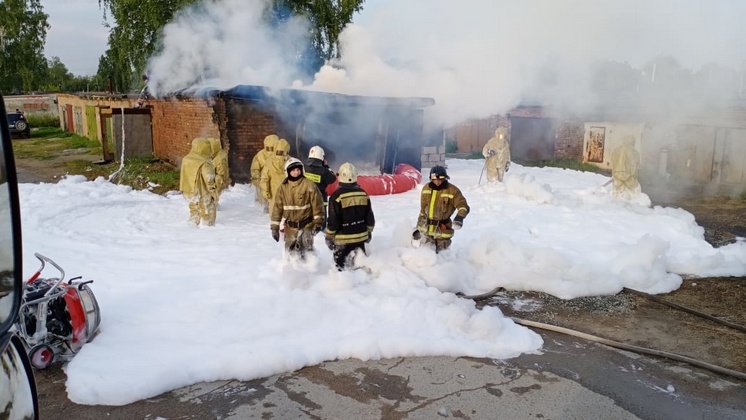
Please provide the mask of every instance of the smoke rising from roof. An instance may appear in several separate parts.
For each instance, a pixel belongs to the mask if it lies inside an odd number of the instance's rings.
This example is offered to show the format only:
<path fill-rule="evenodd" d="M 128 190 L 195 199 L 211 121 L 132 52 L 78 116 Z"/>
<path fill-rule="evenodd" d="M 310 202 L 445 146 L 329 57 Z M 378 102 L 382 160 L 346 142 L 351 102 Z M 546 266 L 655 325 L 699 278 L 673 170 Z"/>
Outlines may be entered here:
<path fill-rule="evenodd" d="M 150 62 L 152 92 L 168 92 L 199 84 L 222 88 L 243 84 L 299 88 L 360 95 L 433 97 L 437 105 L 427 111 L 430 121 L 442 126 L 468 118 L 506 112 L 520 103 L 539 103 L 569 112 L 589 112 L 627 99 L 644 109 L 728 101 L 743 91 L 743 63 L 746 58 L 746 26 L 738 20 L 746 14 L 746 4 L 723 0 L 582 0 L 571 2 L 540 0 L 505 1 L 483 0 L 452 1 L 438 0 L 372 1 L 341 35 L 341 58 L 325 65 L 312 80 L 300 80 L 296 51 L 308 32 L 308 24 L 297 18 L 272 29 L 262 22 L 263 1 L 224 0 L 212 2 L 197 13 L 190 11 L 181 14 L 165 29 L 164 51 Z"/>

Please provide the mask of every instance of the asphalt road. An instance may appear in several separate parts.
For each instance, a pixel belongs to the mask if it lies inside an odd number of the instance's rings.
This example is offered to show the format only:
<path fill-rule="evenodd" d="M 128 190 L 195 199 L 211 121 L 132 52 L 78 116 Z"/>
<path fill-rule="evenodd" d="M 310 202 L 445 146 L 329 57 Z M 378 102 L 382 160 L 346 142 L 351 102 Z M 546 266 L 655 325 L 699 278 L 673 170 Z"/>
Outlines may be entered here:
<path fill-rule="evenodd" d="M 292 372 L 247 382 L 232 380 L 198 384 L 121 407 L 75 405 L 67 399 L 64 387 L 65 375 L 59 366 L 37 373 L 43 419 L 288 419 L 429 419 L 450 418 L 473 419 L 679 419 L 746 420 L 746 383 L 682 364 L 646 357 L 555 333 L 540 331 L 546 342 L 541 354 L 525 355 L 507 360 L 442 357 L 420 357 L 370 361 L 350 360 L 334 361 Z"/>

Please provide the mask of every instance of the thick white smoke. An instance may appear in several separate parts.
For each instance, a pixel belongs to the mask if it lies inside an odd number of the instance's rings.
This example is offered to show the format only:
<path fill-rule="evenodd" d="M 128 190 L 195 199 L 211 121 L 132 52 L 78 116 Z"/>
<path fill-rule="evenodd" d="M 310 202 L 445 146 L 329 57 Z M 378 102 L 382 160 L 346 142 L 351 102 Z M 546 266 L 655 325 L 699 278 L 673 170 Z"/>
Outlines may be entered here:
<path fill-rule="evenodd" d="M 264 1 L 213 0 L 199 13 L 185 12 L 165 30 L 164 52 L 150 62 L 157 91 L 168 92 L 200 82 L 223 89 L 238 84 L 304 88 L 323 91 L 380 96 L 420 96 L 436 98 L 436 106 L 428 111 L 430 120 L 446 125 L 468 118 L 505 112 L 523 101 L 539 102 L 569 111 L 587 111 L 619 99 L 597 94 L 598 76 L 614 77 L 597 69 L 598 63 L 605 60 L 639 74 L 648 83 L 655 83 L 659 96 L 680 99 L 691 78 L 674 76 L 676 71 L 703 77 L 719 87 L 718 99 L 737 93 L 743 77 L 742 64 L 746 56 L 746 26 L 738 20 L 746 13 L 746 3 L 724 0 L 577 0 L 572 2 L 543 0 L 500 1 L 490 0 L 380 0 L 364 4 L 365 9 L 341 35 L 342 57 L 321 69 L 312 81 L 298 81 L 294 66 L 293 46 L 308 33 L 303 20 L 294 20 L 279 31 L 271 31 L 261 21 Z M 667 67 L 653 64 L 662 57 L 671 57 L 674 64 Z M 639 83 L 629 85 L 629 90 L 641 90 Z"/>

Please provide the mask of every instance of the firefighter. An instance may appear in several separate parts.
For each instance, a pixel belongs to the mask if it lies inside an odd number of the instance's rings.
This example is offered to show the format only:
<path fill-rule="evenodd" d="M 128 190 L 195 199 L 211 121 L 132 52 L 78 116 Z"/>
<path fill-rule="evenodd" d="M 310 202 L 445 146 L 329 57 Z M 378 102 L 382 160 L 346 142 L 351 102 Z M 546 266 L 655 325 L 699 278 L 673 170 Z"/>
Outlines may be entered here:
<path fill-rule="evenodd" d="M 216 217 L 217 197 L 217 189 L 215 181 L 215 169 L 211 160 L 211 149 L 210 142 L 204 138 L 197 138 L 192 141 L 192 149 L 182 160 L 180 174 L 180 189 L 184 196 L 189 201 L 190 221 L 198 226 L 201 221 L 210 226 L 214 226 Z"/>
<path fill-rule="evenodd" d="M 337 178 L 333 171 L 330 170 L 326 159 L 324 149 L 317 145 L 309 149 L 309 154 L 305 169 L 305 177 L 312 181 L 316 184 L 320 191 L 326 212 L 328 210 L 328 200 L 327 187 L 335 182 Z"/>
<path fill-rule="evenodd" d="M 303 165 L 301 161 L 295 158 L 289 158 L 285 165 L 286 178 L 278 188 L 274 197 L 274 203 L 272 207 L 270 225 L 272 238 L 279 243 L 280 229 L 280 223 L 284 219 L 284 225 L 285 249 L 289 255 L 298 255 L 302 260 L 305 256 L 306 251 L 313 251 L 313 240 L 315 235 L 321 231 L 325 216 L 321 195 L 314 183 L 304 177 Z"/>
<path fill-rule="evenodd" d="M 275 147 L 279 140 L 278 136 L 274 134 L 270 134 L 264 138 L 264 148 L 257 153 L 252 160 L 250 168 L 251 176 L 251 182 L 255 189 L 255 202 L 262 207 L 264 213 L 268 213 L 268 202 L 264 195 L 261 193 L 260 184 L 263 168 L 274 154 Z"/>
<path fill-rule="evenodd" d="M 230 186 L 231 182 L 228 164 L 228 155 L 226 151 L 222 149 L 220 139 L 214 138 L 208 138 L 211 147 L 212 157 L 212 162 L 215 169 L 215 180 L 218 197 L 219 198 L 220 194 Z"/>
<path fill-rule="evenodd" d="M 505 174 L 509 167 L 511 159 L 510 152 L 510 146 L 507 137 L 507 130 L 503 127 L 498 127 L 493 137 L 489 139 L 483 148 L 483 155 L 486 159 L 485 166 L 487 173 L 487 178 L 489 182 L 497 181 L 502 182 Z"/>
<path fill-rule="evenodd" d="M 430 169 L 430 182 L 422 188 L 420 211 L 417 224 L 417 228 L 413 233 L 413 239 L 418 240 L 424 237 L 424 242 L 434 244 L 436 253 L 446 249 L 450 246 L 454 231 L 462 227 L 464 219 L 470 210 L 466 200 L 459 189 L 448 182 L 449 177 L 444 166 L 436 165 Z M 451 222 L 451 216 L 456 211 L 456 215 Z"/>
<path fill-rule="evenodd" d="M 289 157 L 290 145 L 285 139 L 280 139 L 277 143 L 275 147 L 274 155 L 267 160 L 262 170 L 260 182 L 261 193 L 268 203 L 268 212 L 271 213 L 273 200 L 277 189 L 286 177 L 286 172 L 284 168 L 285 164 Z"/>
<path fill-rule="evenodd" d="M 613 189 L 613 195 L 623 198 L 628 199 L 632 198 L 641 191 L 637 176 L 640 163 L 640 153 L 634 148 L 635 142 L 635 138 L 631 135 L 627 135 L 622 140 L 622 145 L 614 149 L 611 157 Z"/>
<path fill-rule="evenodd" d="M 353 253 L 359 250 L 365 253 L 365 244 L 371 242 L 375 221 L 369 196 L 357 183 L 357 170 L 351 163 L 347 162 L 341 165 L 339 169 L 339 186 L 329 199 L 327 225 L 326 223 L 325 240 L 327 245 L 333 252 L 335 265 L 339 271 L 351 265 Z"/>

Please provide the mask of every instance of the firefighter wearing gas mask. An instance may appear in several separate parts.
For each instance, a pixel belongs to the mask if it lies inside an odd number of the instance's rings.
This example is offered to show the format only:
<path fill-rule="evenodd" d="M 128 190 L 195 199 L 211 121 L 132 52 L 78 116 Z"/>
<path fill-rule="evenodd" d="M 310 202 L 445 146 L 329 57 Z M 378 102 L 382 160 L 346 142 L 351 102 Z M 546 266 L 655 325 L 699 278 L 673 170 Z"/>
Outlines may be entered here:
<path fill-rule="evenodd" d="M 483 148 L 483 155 L 486 159 L 485 166 L 487 174 L 487 178 L 489 182 L 497 181 L 502 182 L 504 178 L 504 174 L 508 170 L 511 159 L 510 152 L 510 147 L 507 136 L 507 130 L 503 127 L 498 127 L 493 137 L 489 139 Z"/>
<path fill-rule="evenodd" d="M 276 191 L 286 177 L 285 164 L 289 158 L 290 144 L 284 139 L 280 139 L 275 147 L 274 155 L 267 161 L 262 170 L 260 185 L 262 195 L 268 202 L 268 209 L 271 214 L 272 207 Z"/>
<path fill-rule="evenodd" d="M 215 179 L 215 170 L 211 158 L 211 149 L 210 142 L 204 138 L 197 138 L 192 141 L 192 149 L 182 160 L 180 174 L 180 190 L 189 202 L 190 221 L 198 226 L 201 221 L 210 227 L 215 224 L 218 194 Z"/>
<path fill-rule="evenodd" d="M 228 164 L 228 154 L 221 146 L 220 140 L 216 138 L 208 138 L 211 147 L 212 159 L 213 165 L 215 169 L 215 179 L 218 196 L 219 197 L 221 193 L 229 187 L 231 183 Z"/>
<path fill-rule="evenodd" d="M 304 170 L 302 162 L 295 158 L 289 158 L 284 167 L 286 174 L 286 178 L 281 184 L 276 191 L 272 208 L 270 226 L 273 240 L 279 242 L 281 221 L 285 220 L 284 225 L 285 249 L 289 255 L 297 255 L 304 259 L 306 251 L 313 251 L 313 240 L 315 235 L 322 230 L 325 217 L 321 195 L 314 183 L 304 177 Z"/>
<path fill-rule="evenodd" d="M 268 213 L 268 202 L 260 188 L 260 183 L 263 169 L 267 162 L 274 156 L 275 147 L 279 140 L 279 136 L 272 134 L 265 137 L 264 142 L 264 148 L 257 153 L 252 160 L 250 168 L 251 176 L 251 182 L 255 189 L 255 202 L 263 209 L 264 213 Z"/>
<path fill-rule="evenodd" d="M 422 240 L 426 243 L 434 244 L 436 253 L 446 249 L 450 246 L 454 231 L 462 227 L 464 219 L 470 211 L 468 204 L 460 190 L 454 185 L 449 183 L 449 177 L 444 166 L 436 165 L 430 169 L 430 182 L 422 188 L 421 193 L 420 211 L 417 223 L 417 229 L 413 233 L 413 239 Z M 455 211 L 456 216 L 450 220 Z"/>

